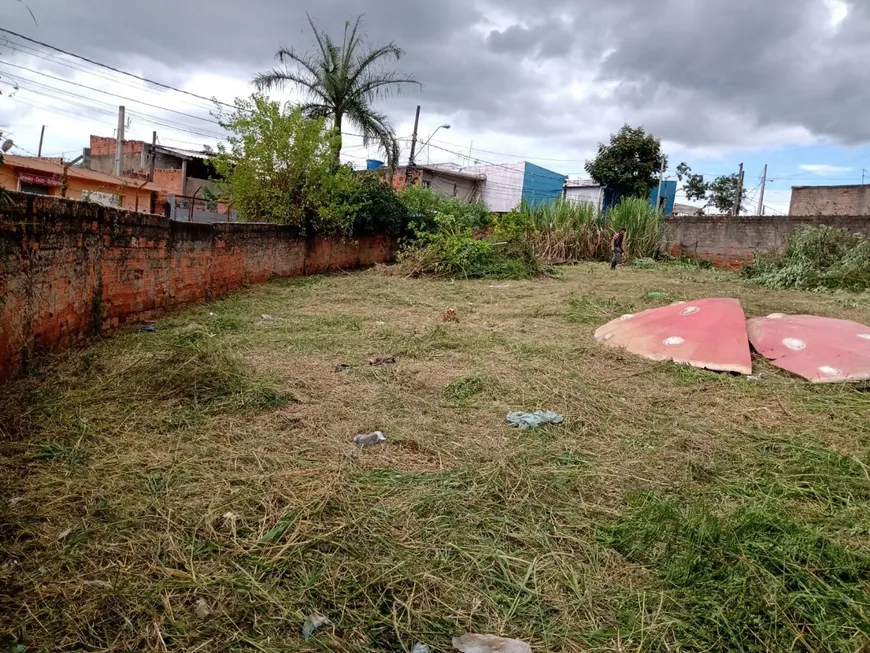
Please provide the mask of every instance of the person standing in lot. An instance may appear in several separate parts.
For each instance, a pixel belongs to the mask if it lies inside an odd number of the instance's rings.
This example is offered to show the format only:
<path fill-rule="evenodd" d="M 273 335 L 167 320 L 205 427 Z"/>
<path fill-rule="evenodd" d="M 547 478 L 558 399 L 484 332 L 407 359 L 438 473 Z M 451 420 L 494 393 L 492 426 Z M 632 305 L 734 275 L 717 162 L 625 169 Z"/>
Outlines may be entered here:
<path fill-rule="evenodd" d="M 624 251 L 624 241 L 626 234 L 626 229 L 622 227 L 619 231 L 615 233 L 612 239 L 612 258 L 611 269 L 615 270 L 618 264 L 622 263 L 622 258 Z"/>

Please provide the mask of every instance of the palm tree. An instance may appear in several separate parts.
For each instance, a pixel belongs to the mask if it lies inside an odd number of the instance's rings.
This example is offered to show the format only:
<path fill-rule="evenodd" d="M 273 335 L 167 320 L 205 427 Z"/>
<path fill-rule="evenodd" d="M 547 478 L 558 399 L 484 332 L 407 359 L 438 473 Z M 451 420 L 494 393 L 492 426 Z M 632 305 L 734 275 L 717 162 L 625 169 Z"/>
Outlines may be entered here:
<path fill-rule="evenodd" d="M 306 116 L 331 119 L 337 135 L 340 151 L 342 130 L 346 119 L 360 131 L 365 145 L 375 142 L 384 150 L 390 168 L 397 166 L 399 151 L 394 130 L 386 115 L 371 108 L 372 101 L 399 91 L 404 84 L 420 84 L 414 78 L 384 68 L 382 61 L 392 59 L 398 61 L 405 52 L 393 43 L 362 52 L 363 38 L 359 31 L 362 15 L 353 23 L 346 23 L 343 43 L 337 44 L 326 32 L 318 30 L 309 15 L 308 19 L 320 50 L 313 54 L 301 54 L 291 49 L 281 48 L 275 56 L 283 66 L 257 75 L 253 81 L 259 90 L 270 90 L 292 84 L 302 89 L 310 101 L 301 106 Z"/>

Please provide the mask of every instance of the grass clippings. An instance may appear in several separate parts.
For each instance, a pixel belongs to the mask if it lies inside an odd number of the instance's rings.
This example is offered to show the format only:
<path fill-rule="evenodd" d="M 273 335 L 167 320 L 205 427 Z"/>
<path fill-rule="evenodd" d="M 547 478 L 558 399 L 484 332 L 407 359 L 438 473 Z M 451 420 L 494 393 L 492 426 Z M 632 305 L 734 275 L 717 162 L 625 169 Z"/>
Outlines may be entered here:
<path fill-rule="evenodd" d="M 491 633 L 528 642 L 537 651 L 860 651 L 868 645 L 870 506 L 866 384 L 818 387 L 793 378 L 758 358 L 757 381 L 642 359 L 596 345 L 591 334 L 605 320 L 675 301 L 711 296 L 739 296 L 748 315 L 805 312 L 870 322 L 870 307 L 829 296 L 743 285 L 732 274 L 675 267 L 610 271 L 606 265 L 581 265 L 554 279 L 514 282 L 496 289 L 487 281 L 446 282 L 369 273 L 277 282 L 163 319 L 155 333 L 128 332 L 63 355 L 5 390 L 0 406 L 0 651 L 409 651 L 417 641 L 446 652 L 462 633 Z M 507 411 L 541 409 L 565 415 L 564 424 L 521 433 L 503 421 Z M 357 450 L 352 437 L 381 429 L 389 438 L 377 447 Z M 328 619 L 305 640 L 302 628 L 312 614 Z M 444 305 L 462 312 L 460 324 L 441 320 Z M 395 354 L 398 365 L 368 366 L 368 359 Z"/>

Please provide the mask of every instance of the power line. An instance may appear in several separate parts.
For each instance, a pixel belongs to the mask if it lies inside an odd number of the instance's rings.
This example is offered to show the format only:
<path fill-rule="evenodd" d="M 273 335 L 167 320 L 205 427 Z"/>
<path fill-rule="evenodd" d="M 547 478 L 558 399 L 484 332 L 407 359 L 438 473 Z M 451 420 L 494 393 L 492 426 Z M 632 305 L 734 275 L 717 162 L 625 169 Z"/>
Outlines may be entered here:
<path fill-rule="evenodd" d="M 209 102 L 215 103 L 232 108 L 237 108 L 233 105 L 219 101 L 215 98 L 209 98 L 159 82 L 114 67 L 62 49 L 44 42 L 30 38 L 13 31 L 0 27 L 0 32 L 6 33 L 21 39 L 81 60 L 85 61 L 89 63 L 138 80 Z"/>
<path fill-rule="evenodd" d="M 90 86 L 83 84 L 67 80 L 23 66 L 0 60 L 0 64 L 27 71 L 50 79 L 114 97 L 127 101 L 136 103 L 153 108 L 213 124 L 220 125 L 216 120 L 182 112 L 117 94 Z"/>

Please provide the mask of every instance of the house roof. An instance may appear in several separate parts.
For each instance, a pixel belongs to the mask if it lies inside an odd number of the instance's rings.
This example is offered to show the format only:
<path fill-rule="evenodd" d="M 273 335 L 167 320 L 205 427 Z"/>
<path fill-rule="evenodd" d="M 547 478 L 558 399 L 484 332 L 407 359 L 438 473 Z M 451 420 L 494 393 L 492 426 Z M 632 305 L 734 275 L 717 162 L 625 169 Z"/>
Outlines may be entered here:
<path fill-rule="evenodd" d="M 597 187 L 601 185 L 592 179 L 569 179 L 564 183 L 565 187 Z"/>
<path fill-rule="evenodd" d="M 486 181 L 486 176 L 482 174 L 476 174 L 453 169 L 429 165 L 417 165 L 416 168 L 421 170 L 430 172 L 437 175 L 457 177 L 475 180 L 478 181 Z"/>
<path fill-rule="evenodd" d="M 67 170 L 67 175 L 72 178 L 88 180 L 100 183 L 116 186 L 135 187 L 150 191 L 156 191 L 161 190 L 151 182 L 143 184 L 143 180 L 129 177 L 117 177 L 85 168 L 70 166 Z M 35 171 L 47 174 L 64 175 L 64 166 L 49 160 L 32 157 L 27 157 L 5 154 L 4 159 L 4 165 L 12 167 Z"/>
<path fill-rule="evenodd" d="M 198 159 L 203 160 L 208 158 L 209 156 L 206 152 L 202 151 L 185 149 L 159 145 L 156 147 L 156 151 L 166 153 L 184 159 Z"/>

